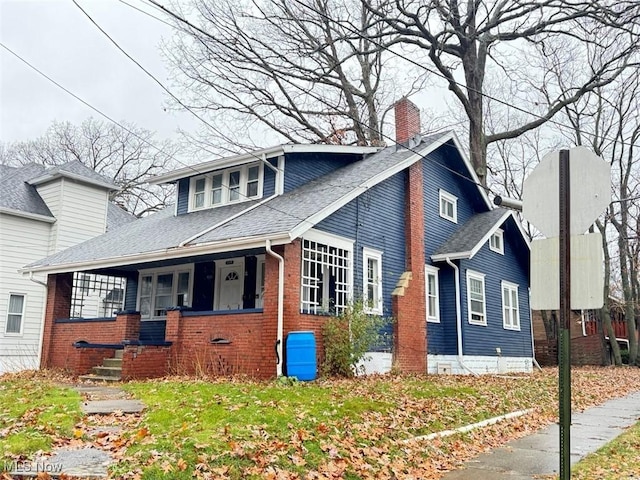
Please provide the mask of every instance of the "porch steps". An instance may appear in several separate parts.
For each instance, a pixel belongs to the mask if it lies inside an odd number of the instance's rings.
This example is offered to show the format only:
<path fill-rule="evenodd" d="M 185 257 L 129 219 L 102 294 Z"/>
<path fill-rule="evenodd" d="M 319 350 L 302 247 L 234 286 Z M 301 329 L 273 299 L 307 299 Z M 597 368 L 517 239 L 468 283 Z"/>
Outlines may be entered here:
<path fill-rule="evenodd" d="M 85 375 L 79 376 L 79 380 L 86 381 L 111 382 L 117 382 L 121 380 L 122 366 L 122 357 L 123 353 L 122 350 L 116 350 L 114 357 L 110 358 L 104 358 L 101 366 L 92 367 L 93 373 Z"/>

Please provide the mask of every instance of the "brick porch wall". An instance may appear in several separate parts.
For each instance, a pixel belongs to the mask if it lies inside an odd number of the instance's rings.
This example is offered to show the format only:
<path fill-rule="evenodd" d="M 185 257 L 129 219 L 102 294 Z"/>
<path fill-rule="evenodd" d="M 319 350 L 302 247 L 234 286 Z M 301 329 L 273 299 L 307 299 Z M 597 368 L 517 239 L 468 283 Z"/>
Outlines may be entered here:
<path fill-rule="evenodd" d="M 143 346 L 128 345 L 124 347 L 121 376 L 123 380 L 161 377 L 167 375 L 169 368 L 169 363 L 171 347 L 167 346 L 151 346 L 147 345 Z"/>

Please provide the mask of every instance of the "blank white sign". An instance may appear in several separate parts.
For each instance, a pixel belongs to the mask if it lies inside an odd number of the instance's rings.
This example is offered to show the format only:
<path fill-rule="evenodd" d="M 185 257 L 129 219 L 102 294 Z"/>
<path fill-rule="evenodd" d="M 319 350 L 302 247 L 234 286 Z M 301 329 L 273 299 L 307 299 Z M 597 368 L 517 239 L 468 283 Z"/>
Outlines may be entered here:
<path fill-rule="evenodd" d="M 597 232 L 583 235 L 571 236 L 571 310 L 602 308 L 604 301 L 603 291 L 604 285 L 604 259 L 601 234 Z M 531 308 L 535 310 L 556 310 L 560 308 L 559 265 L 559 237 L 554 237 L 549 239 L 535 240 L 531 243 Z"/>

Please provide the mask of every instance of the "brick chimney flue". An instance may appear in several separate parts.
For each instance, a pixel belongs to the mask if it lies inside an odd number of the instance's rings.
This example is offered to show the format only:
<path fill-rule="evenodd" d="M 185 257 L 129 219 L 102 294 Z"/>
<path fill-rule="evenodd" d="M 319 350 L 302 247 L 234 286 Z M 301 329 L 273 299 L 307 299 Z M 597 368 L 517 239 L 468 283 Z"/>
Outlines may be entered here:
<path fill-rule="evenodd" d="M 420 112 L 418 107 L 412 102 L 405 97 L 396 103 L 394 108 L 395 112 L 396 143 L 404 143 L 415 135 L 419 134 L 421 130 L 420 119 Z"/>

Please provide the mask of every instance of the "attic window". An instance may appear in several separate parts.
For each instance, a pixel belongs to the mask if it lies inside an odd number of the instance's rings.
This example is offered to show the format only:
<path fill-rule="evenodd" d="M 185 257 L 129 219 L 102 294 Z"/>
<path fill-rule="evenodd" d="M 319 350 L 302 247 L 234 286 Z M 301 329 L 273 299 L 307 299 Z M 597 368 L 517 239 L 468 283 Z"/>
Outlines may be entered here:
<path fill-rule="evenodd" d="M 262 197 L 263 184 L 263 168 L 261 162 L 238 167 L 234 167 L 213 173 L 192 178 L 190 182 L 189 211 L 204 209 L 232 203 L 237 203 Z"/>
<path fill-rule="evenodd" d="M 490 250 L 500 254 L 504 254 L 503 231 L 504 230 L 498 229 L 495 233 L 491 235 L 489 242 L 489 246 Z"/>
<path fill-rule="evenodd" d="M 457 197 L 443 190 L 439 190 L 439 213 L 441 217 L 451 221 L 457 224 Z"/>

